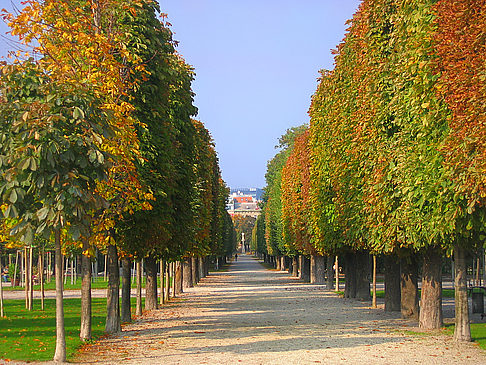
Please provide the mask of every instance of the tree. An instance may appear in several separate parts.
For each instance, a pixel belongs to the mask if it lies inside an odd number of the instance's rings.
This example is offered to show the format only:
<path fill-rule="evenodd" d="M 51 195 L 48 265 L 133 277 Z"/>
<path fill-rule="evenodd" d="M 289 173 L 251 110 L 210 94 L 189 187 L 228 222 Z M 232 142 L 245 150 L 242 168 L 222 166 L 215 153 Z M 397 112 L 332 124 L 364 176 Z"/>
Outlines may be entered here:
<path fill-rule="evenodd" d="M 279 145 L 275 147 L 281 149 L 267 164 L 267 171 L 265 176 L 267 184 L 265 188 L 263 211 L 265 218 L 265 238 L 267 246 L 267 251 L 270 256 L 279 256 L 286 253 L 286 249 L 283 242 L 282 223 L 281 183 L 281 177 L 282 169 L 292 148 L 295 138 L 305 130 L 306 126 L 301 126 L 288 129 L 284 135 L 279 140 Z"/>

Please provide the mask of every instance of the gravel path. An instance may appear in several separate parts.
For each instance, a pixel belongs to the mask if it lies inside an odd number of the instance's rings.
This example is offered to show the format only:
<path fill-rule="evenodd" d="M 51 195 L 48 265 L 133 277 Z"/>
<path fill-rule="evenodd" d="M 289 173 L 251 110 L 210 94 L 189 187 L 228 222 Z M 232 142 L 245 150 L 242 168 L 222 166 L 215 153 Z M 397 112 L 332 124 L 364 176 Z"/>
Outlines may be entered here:
<path fill-rule="evenodd" d="M 150 312 L 134 323 L 127 325 L 119 336 L 107 338 L 89 346 L 77 359 L 80 363 L 175 364 L 307 364 L 321 363 L 412 364 L 486 364 L 486 353 L 472 344 L 455 344 L 450 337 L 434 333 L 419 336 L 405 333 L 417 330 L 412 322 L 400 319 L 398 314 L 385 313 L 382 309 L 372 309 L 366 304 L 351 300 L 345 300 L 327 291 L 321 286 L 304 284 L 285 273 L 266 269 L 256 260 L 248 256 L 241 255 L 238 262 L 232 264 L 228 272 L 213 273 L 194 288 L 189 289 L 177 300 L 159 310 Z"/>

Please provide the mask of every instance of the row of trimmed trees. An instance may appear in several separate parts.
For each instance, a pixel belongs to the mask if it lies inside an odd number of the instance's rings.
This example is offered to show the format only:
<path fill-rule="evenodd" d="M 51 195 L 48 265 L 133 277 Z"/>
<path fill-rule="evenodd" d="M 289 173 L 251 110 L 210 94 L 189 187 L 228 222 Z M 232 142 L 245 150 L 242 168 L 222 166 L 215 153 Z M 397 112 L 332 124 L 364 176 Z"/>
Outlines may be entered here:
<path fill-rule="evenodd" d="M 276 256 L 312 255 L 314 268 L 324 265 L 324 255 L 345 257 L 346 297 L 369 299 L 369 254 L 385 256 L 386 309 L 401 310 L 404 315 L 418 318 L 420 328 L 433 329 L 442 327 L 441 270 L 443 257 L 453 255 L 455 270 L 456 340 L 471 341 L 466 282 L 466 259 L 471 252 L 482 250 L 485 238 L 486 156 L 486 104 L 484 100 L 486 81 L 485 1 L 419 0 L 402 1 L 382 0 L 364 0 L 351 21 L 346 37 L 336 50 L 334 71 L 323 71 L 309 111 L 311 126 L 290 130 L 283 139 L 282 149 L 268 165 L 265 209 L 254 229 L 254 247 L 261 252 Z M 418 262 L 422 262 L 420 309 L 417 285 Z"/>
<path fill-rule="evenodd" d="M 81 251 L 82 282 L 81 339 L 91 339 L 91 262 L 96 247 L 107 254 L 108 286 L 106 332 L 120 331 L 119 276 L 120 259 L 125 269 L 131 267 L 130 260 L 144 260 L 147 278 L 145 309 L 157 309 L 157 262 L 184 261 L 184 271 L 196 276 L 193 268 L 200 267 L 200 273 L 207 272 L 208 257 L 220 258 L 233 252 L 236 239 L 231 219 L 224 209 L 228 190 L 222 180 L 218 160 L 210 134 L 201 122 L 191 119 L 196 114 L 191 87 L 194 74 L 192 69 L 175 50 L 176 43 L 167 24 L 158 20 L 159 7 L 155 0 L 73 0 L 61 2 L 54 0 L 29 0 L 17 14 L 4 13 L 3 18 L 33 57 L 2 64 L 0 79 L 1 98 L 0 105 L 0 156 L 2 229 L 10 231 L 11 237 L 5 244 L 14 247 L 18 241 L 30 246 L 42 240 L 52 241 L 55 248 L 55 271 L 57 294 L 57 340 L 54 361 L 64 361 L 66 357 L 63 322 L 62 277 L 62 255 L 70 245 Z"/>

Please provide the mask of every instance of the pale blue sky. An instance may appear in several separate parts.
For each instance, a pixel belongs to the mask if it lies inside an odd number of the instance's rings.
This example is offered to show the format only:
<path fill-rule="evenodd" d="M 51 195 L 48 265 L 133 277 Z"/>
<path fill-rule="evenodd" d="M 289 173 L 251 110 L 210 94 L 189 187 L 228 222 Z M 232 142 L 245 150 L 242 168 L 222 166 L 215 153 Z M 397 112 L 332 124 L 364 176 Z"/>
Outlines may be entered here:
<path fill-rule="evenodd" d="M 159 0 L 163 12 L 167 14 L 176 38 L 180 43 L 178 49 L 188 63 L 195 67 L 196 77 L 193 87 L 196 94 L 195 103 L 199 110 L 198 119 L 202 120 L 213 136 L 219 156 L 223 177 L 230 187 L 263 187 L 267 161 L 273 157 L 278 138 L 287 128 L 308 122 L 307 110 L 310 104 L 310 99 L 316 88 L 319 68 L 333 68 L 333 57 L 330 51 L 342 40 L 346 27 L 345 21 L 352 17 L 359 4 L 359 0 Z M 4 55 L 9 46 L 0 38 L 0 54 Z M 8 7 L 10 0 L 0 0 L 1 7 Z M 0 33 L 5 33 L 5 24 L 0 24 Z"/>

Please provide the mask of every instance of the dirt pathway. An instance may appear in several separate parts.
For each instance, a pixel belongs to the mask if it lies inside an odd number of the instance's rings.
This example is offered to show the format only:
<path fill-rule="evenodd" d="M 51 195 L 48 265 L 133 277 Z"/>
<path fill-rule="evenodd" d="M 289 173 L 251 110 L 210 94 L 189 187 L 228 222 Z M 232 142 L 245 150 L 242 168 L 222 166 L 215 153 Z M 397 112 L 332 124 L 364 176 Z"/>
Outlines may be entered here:
<path fill-rule="evenodd" d="M 237 262 L 231 265 L 228 272 L 213 273 L 195 288 L 188 289 L 178 300 L 160 310 L 147 313 L 141 320 L 126 326 L 120 336 L 108 338 L 91 345 L 79 356 L 78 361 L 85 363 L 174 364 L 296 364 L 328 363 L 403 364 L 486 364 L 486 353 L 471 344 L 456 344 L 448 337 L 435 334 L 424 336 L 405 335 L 404 331 L 414 331 L 413 323 L 399 319 L 397 314 L 386 313 L 382 310 L 372 310 L 364 304 L 351 300 L 345 300 L 325 291 L 322 286 L 304 284 L 285 273 L 268 270 L 251 257 L 242 255 Z"/>

